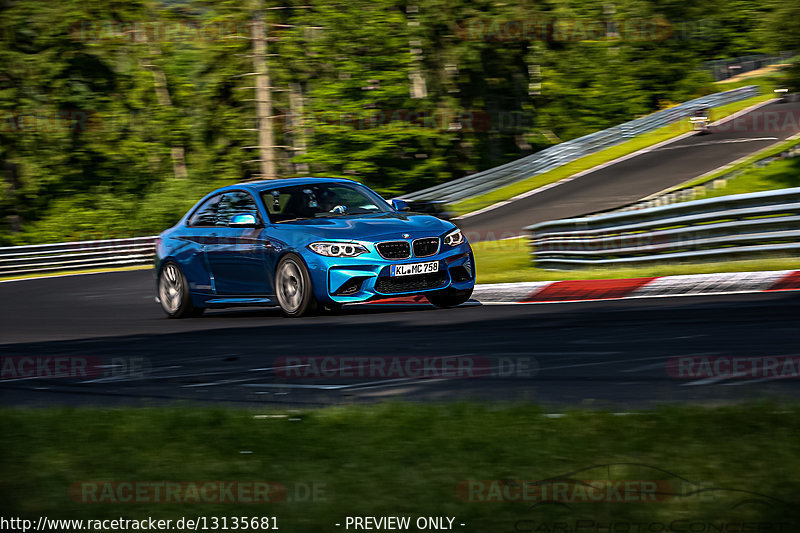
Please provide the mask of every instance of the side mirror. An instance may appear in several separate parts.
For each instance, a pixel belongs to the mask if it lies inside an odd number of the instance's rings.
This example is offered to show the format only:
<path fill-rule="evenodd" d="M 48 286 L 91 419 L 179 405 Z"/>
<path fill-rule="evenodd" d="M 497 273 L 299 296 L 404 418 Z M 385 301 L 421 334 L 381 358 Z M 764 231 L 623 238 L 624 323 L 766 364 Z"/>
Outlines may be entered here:
<path fill-rule="evenodd" d="M 248 214 L 242 213 L 244 214 L 237 214 L 232 217 L 229 222 L 229 227 L 246 227 L 253 228 L 261 226 L 256 219 L 255 215 L 247 213 Z"/>
<path fill-rule="evenodd" d="M 391 204 L 394 209 L 398 211 L 409 211 L 410 209 L 409 205 L 403 200 L 399 199 L 392 199 Z"/>

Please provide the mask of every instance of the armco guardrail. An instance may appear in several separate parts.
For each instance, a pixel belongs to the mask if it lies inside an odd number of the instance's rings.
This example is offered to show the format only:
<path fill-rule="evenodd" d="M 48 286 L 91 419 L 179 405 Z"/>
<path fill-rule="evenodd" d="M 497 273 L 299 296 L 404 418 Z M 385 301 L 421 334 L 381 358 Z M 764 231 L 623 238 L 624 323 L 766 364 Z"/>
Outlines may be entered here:
<path fill-rule="evenodd" d="M 755 96 L 759 94 L 759 87 L 751 85 L 691 100 L 674 107 L 597 132 L 549 147 L 536 153 L 503 165 L 403 196 L 406 200 L 436 200 L 450 203 L 487 193 L 498 188 L 548 171 L 582 157 L 623 142 L 635 136 L 654 130 L 691 115 L 697 110 L 716 107 Z"/>
<path fill-rule="evenodd" d="M 776 55 L 762 54 L 745 56 L 728 59 L 707 61 L 703 63 L 703 67 L 711 72 L 711 74 L 715 81 L 721 81 L 745 73 L 772 65 L 788 61 L 793 55 L 793 51 L 783 51 Z"/>
<path fill-rule="evenodd" d="M 532 258 L 537 267 L 560 269 L 681 260 L 697 261 L 761 256 L 767 254 L 800 255 L 800 187 L 706 199 L 659 207 L 594 216 L 545 222 L 524 228 L 531 234 Z"/>
<path fill-rule="evenodd" d="M 94 269 L 126 266 L 149 263 L 153 260 L 156 236 L 106 240 L 85 241 L 51 244 L 5 247 L 0 247 L 0 276 L 8 276 L 32 274 L 42 272 Z"/>

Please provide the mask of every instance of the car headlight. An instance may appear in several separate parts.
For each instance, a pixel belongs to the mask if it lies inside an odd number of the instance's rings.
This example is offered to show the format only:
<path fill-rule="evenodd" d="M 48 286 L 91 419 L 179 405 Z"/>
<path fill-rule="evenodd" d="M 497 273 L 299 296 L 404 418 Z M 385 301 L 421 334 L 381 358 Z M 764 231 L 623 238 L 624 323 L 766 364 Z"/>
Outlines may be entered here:
<path fill-rule="evenodd" d="M 308 245 L 308 248 L 320 255 L 331 257 L 355 257 L 368 252 L 367 248 L 358 244 L 334 242 L 316 242 Z"/>
<path fill-rule="evenodd" d="M 465 242 L 466 240 L 461 230 L 457 229 L 449 233 L 444 237 L 443 241 L 445 245 L 452 246 L 456 246 L 461 244 Z"/>

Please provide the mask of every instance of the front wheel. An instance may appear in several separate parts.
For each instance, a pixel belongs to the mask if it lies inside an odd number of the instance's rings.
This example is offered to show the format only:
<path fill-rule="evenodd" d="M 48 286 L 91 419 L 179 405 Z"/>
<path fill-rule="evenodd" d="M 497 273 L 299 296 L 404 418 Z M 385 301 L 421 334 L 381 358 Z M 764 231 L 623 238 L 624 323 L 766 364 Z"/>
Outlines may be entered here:
<path fill-rule="evenodd" d="M 158 290 L 159 302 L 164 312 L 171 318 L 182 318 L 192 316 L 199 316 L 204 310 L 204 308 L 194 306 L 189 292 L 187 280 L 176 263 L 171 262 L 167 262 L 161 270 L 158 283 Z"/>
<path fill-rule="evenodd" d="M 472 294 L 473 290 L 472 288 L 466 289 L 460 289 L 449 288 L 433 292 L 426 294 L 428 301 L 435 306 L 443 308 L 451 307 L 455 307 L 468 301 Z"/>
<path fill-rule="evenodd" d="M 310 275 L 302 260 L 296 255 L 290 253 L 283 257 L 278 264 L 276 271 L 275 283 L 277 300 L 282 310 L 287 317 L 299 317 L 316 310 L 317 303 L 314 297 Z"/>

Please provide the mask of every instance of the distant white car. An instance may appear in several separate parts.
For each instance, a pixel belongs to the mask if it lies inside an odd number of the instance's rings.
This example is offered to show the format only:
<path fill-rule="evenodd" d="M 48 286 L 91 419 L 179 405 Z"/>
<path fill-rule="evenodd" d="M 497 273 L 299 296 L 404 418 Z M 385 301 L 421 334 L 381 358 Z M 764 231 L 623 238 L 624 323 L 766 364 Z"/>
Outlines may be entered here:
<path fill-rule="evenodd" d="M 710 133 L 710 119 L 708 113 L 706 109 L 702 109 L 696 111 L 693 116 L 689 118 L 691 124 L 694 131 L 698 131 L 704 133 Z"/>

